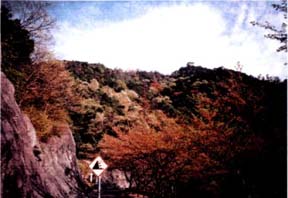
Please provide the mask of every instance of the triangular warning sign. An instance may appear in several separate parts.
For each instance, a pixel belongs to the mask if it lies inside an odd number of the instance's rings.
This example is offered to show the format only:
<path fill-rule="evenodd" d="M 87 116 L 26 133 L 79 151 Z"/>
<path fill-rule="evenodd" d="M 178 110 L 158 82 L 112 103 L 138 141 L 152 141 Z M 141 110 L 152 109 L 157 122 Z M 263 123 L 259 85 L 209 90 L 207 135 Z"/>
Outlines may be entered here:
<path fill-rule="evenodd" d="M 93 160 L 93 161 L 89 166 L 92 170 L 97 176 L 101 175 L 101 174 L 108 166 L 99 155 L 98 157 Z"/>

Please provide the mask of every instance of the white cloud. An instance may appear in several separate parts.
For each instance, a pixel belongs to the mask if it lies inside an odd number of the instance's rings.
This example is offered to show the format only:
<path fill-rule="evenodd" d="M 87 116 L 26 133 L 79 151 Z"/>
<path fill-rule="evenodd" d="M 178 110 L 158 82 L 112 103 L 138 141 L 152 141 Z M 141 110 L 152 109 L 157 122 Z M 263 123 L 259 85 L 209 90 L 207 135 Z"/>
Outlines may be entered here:
<path fill-rule="evenodd" d="M 145 15 L 125 21 L 111 22 L 102 25 L 97 24 L 85 23 L 85 26 L 77 26 L 74 24 L 64 23 L 60 24 L 60 29 L 55 34 L 56 44 L 54 50 L 59 57 L 64 59 L 86 61 L 93 63 L 98 62 L 102 63 L 108 67 L 116 67 L 126 69 L 136 69 L 152 71 L 158 71 L 162 73 L 168 74 L 180 68 L 190 61 L 194 62 L 198 65 L 211 68 L 222 66 L 233 69 L 238 60 L 244 65 L 244 72 L 257 76 L 259 74 L 275 75 L 284 77 L 283 69 L 284 55 L 275 52 L 279 43 L 264 38 L 262 30 L 251 26 L 244 28 L 245 23 L 248 23 L 261 14 L 245 5 L 240 8 L 237 19 L 232 28 L 228 26 L 228 19 L 223 17 L 221 10 L 207 5 L 198 3 L 191 5 L 178 5 L 163 7 L 156 7 L 149 9 Z M 229 28 L 232 30 L 227 34 Z"/>

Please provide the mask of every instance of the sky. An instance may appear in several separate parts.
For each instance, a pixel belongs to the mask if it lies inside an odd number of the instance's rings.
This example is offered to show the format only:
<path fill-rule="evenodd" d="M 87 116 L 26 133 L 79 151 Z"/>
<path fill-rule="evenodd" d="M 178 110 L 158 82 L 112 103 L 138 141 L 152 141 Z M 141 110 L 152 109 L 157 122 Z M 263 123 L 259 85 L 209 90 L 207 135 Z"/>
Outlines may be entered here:
<path fill-rule="evenodd" d="M 83 61 L 91 63 L 101 63 L 110 68 L 120 68 L 124 70 L 134 70 L 157 71 L 164 74 L 169 74 L 190 62 L 208 68 L 224 67 L 235 70 L 238 61 L 243 67 L 242 72 L 255 76 L 262 75 L 278 76 L 283 79 L 287 77 L 287 66 L 283 66 L 286 59 L 286 53 L 275 52 L 279 45 L 278 41 L 263 38 L 267 30 L 251 25 L 251 21 L 267 21 L 280 25 L 284 18 L 271 7 L 271 2 L 261 1 L 177 1 L 99 1 L 85 2 L 77 1 L 53 2 L 50 8 L 50 14 L 57 19 L 57 28 L 53 30 L 54 42 L 52 49 L 56 57 L 60 59 Z"/>

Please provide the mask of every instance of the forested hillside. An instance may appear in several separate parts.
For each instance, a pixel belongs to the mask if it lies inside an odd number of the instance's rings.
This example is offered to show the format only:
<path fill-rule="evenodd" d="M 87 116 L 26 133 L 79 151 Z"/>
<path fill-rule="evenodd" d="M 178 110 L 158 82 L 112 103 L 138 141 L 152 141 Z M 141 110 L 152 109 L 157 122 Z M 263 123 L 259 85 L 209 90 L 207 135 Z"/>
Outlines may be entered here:
<path fill-rule="evenodd" d="M 113 167 L 131 174 L 128 178 L 133 190 L 156 197 L 165 197 L 188 191 L 207 196 L 234 197 L 236 191 L 238 197 L 249 196 L 270 197 L 276 195 L 280 197 L 284 197 L 286 178 L 282 175 L 286 167 L 286 113 L 287 81 L 282 82 L 277 78 L 258 79 L 244 74 L 223 68 L 211 70 L 198 66 L 187 65 L 170 75 L 162 75 L 156 72 L 111 70 L 100 64 L 91 64 L 66 60 L 65 64 L 76 80 L 75 89 L 80 102 L 74 105 L 69 111 L 71 118 L 80 159 L 92 159 L 96 152 L 101 152 Z"/>
<path fill-rule="evenodd" d="M 25 25 L 25 20 L 14 18 L 9 7 L 1 6 L 1 24 L 6 27 L 1 31 L 1 68 L 3 79 L 9 89 L 4 89 L 7 96 L 1 93 L 6 102 L 1 109 L 1 132 L 6 138 L 1 138 L 1 155 L 5 157 L 0 166 L 10 166 L 12 153 L 16 162 L 25 156 L 29 159 L 19 163 L 19 174 L 10 167 L 1 178 L 7 188 L 1 194 L 12 195 L 15 181 L 18 185 L 19 196 L 34 192 L 29 182 L 26 190 L 18 176 L 24 180 L 35 174 L 35 181 L 39 182 L 39 192 L 47 192 L 52 196 L 66 196 L 70 193 L 76 196 L 86 196 L 88 185 L 84 186 L 81 178 L 77 167 L 81 167 L 82 176 L 89 174 L 88 162 L 98 155 L 102 156 L 109 165 L 108 171 L 119 170 L 125 177 L 129 188 L 122 190 L 127 195 L 133 193 L 151 198 L 191 198 L 232 198 L 282 198 L 286 197 L 287 171 L 287 79 L 281 80 L 276 77 L 255 77 L 223 67 L 208 69 L 204 66 L 196 66 L 190 63 L 169 75 L 153 72 L 115 69 L 111 69 L 102 64 L 90 64 L 86 62 L 57 60 L 50 53 L 41 42 L 53 22 L 47 15 L 41 15 L 38 9 L 47 4 L 27 3 L 28 10 L 34 8 L 35 13 L 26 15 L 32 22 Z M 26 124 L 21 121 L 21 127 L 6 124 L 25 115 L 33 126 L 28 130 Z M 42 180 L 49 183 L 55 177 L 59 178 L 59 184 L 56 192 L 51 185 L 42 185 Z M 27 144 L 18 147 L 17 140 L 24 142 L 29 130 L 34 132 Z M 30 161 L 37 167 L 28 171 L 24 171 Z M 55 161 L 55 171 L 45 171 L 54 166 L 46 165 L 52 161 L 48 159 Z M 7 108 L 11 101 L 19 115 Z M 40 25 L 35 32 L 29 24 Z M 51 156 L 42 162 L 41 155 Z M 15 85 L 15 100 L 13 87 L 6 77 Z M 40 178 L 34 172 L 39 169 Z M 76 151 L 72 136 L 71 130 L 75 141 Z M 109 187 L 116 185 L 108 182 Z M 12 134 L 21 134 L 21 138 Z M 18 153 L 13 151 L 19 149 Z M 6 175 L 10 180 L 5 179 Z"/>

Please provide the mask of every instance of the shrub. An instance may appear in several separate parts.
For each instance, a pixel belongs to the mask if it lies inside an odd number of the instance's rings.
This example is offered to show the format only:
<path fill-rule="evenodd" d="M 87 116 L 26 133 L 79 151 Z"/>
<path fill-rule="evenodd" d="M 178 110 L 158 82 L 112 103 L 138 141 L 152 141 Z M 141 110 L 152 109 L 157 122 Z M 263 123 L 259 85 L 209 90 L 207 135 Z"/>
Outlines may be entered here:
<path fill-rule="evenodd" d="M 34 107 L 28 107 L 30 108 L 25 108 L 24 111 L 29 117 L 34 127 L 35 127 L 36 133 L 38 137 L 41 141 L 46 142 L 51 135 L 52 127 L 53 127 L 53 123 L 51 119 L 49 119 L 49 116 L 44 112 L 39 110 Z"/>
<path fill-rule="evenodd" d="M 89 89 L 94 92 L 98 90 L 99 88 L 99 82 L 95 79 L 93 78 L 89 84 L 88 85 Z"/>

